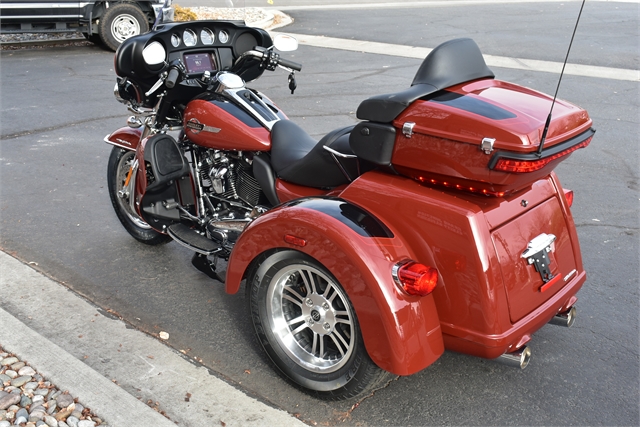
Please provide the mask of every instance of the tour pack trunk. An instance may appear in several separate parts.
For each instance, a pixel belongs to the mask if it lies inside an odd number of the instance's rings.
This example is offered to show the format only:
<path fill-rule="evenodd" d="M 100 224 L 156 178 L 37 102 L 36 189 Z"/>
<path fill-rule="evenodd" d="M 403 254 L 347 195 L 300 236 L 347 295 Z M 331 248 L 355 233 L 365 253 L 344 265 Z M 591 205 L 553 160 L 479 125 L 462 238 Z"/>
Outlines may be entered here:
<path fill-rule="evenodd" d="M 397 172 L 425 185 L 471 203 L 470 216 L 482 216 L 488 227 L 476 244 L 480 252 L 491 253 L 493 276 L 490 295 L 497 301 L 484 300 L 479 303 L 495 311 L 501 321 L 492 324 L 484 315 L 469 315 L 469 306 L 448 303 L 449 294 L 434 293 L 443 325 L 446 348 L 492 358 L 523 345 L 533 333 L 558 313 L 575 303 L 575 295 L 586 279 L 577 235 L 567 200 L 553 169 L 572 152 L 589 144 L 594 133 L 591 120 L 585 110 L 557 99 L 542 150 L 540 142 L 553 101 L 549 96 L 520 86 L 492 79 L 479 79 L 447 88 L 413 102 L 387 128 L 379 126 L 394 137 L 391 165 Z M 464 294 L 469 285 L 468 278 L 461 282 L 448 280 L 448 292 Z M 485 279 L 478 277 L 478 287 L 483 288 Z M 378 129 L 369 123 L 372 134 Z"/>
<path fill-rule="evenodd" d="M 585 110 L 564 101 L 557 100 L 553 108 L 553 115 L 542 151 L 538 152 L 546 120 L 553 101 L 549 96 L 520 86 L 493 79 L 483 79 L 451 87 L 414 102 L 392 122 L 396 133 L 391 163 L 401 173 L 425 183 L 456 188 L 478 193 L 499 196 L 521 189 L 550 174 L 553 169 L 572 152 L 589 144 L 594 132 L 591 128 L 592 122 Z"/>

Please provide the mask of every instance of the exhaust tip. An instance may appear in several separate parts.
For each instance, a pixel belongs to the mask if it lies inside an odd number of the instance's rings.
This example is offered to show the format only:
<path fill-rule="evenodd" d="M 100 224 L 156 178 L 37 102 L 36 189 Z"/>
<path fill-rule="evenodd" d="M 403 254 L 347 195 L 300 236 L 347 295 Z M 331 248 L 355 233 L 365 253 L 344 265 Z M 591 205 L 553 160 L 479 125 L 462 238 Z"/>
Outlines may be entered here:
<path fill-rule="evenodd" d="M 550 321 L 549 323 L 556 325 L 567 327 L 571 327 L 574 323 L 577 315 L 577 310 L 575 306 L 574 306 L 564 312 L 556 314 Z"/>
<path fill-rule="evenodd" d="M 525 346 L 515 351 L 510 353 L 506 353 L 498 357 L 497 361 L 498 361 L 508 366 L 517 367 L 521 369 L 525 369 L 528 365 L 531 359 L 532 355 L 531 348 Z"/>

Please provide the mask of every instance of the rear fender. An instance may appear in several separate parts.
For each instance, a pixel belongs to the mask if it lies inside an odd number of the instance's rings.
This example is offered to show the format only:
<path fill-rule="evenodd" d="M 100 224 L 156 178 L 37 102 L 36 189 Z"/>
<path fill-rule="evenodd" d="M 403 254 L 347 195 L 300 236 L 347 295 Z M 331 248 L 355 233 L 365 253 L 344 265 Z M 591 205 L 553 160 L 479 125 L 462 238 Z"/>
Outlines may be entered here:
<path fill-rule="evenodd" d="M 292 201 L 264 214 L 248 226 L 236 244 L 229 261 L 225 286 L 228 293 L 236 293 L 242 280 L 253 267 L 260 255 L 270 251 L 287 249 L 302 252 L 317 260 L 335 276 L 347 293 L 355 309 L 368 353 L 374 362 L 381 368 L 398 375 L 410 375 L 432 364 L 445 351 L 436 307 L 432 296 L 418 297 L 407 295 L 394 283 L 391 272 L 397 262 L 413 257 L 411 252 L 401 237 L 374 216 L 358 207 L 341 199 L 313 197 Z M 302 246 L 291 245 L 283 239 L 287 235 L 291 235 L 307 242 Z"/>
<path fill-rule="evenodd" d="M 126 150 L 135 151 L 141 139 L 142 133 L 142 128 L 137 128 L 123 127 L 104 137 L 104 141 L 109 144 L 122 148 Z"/>

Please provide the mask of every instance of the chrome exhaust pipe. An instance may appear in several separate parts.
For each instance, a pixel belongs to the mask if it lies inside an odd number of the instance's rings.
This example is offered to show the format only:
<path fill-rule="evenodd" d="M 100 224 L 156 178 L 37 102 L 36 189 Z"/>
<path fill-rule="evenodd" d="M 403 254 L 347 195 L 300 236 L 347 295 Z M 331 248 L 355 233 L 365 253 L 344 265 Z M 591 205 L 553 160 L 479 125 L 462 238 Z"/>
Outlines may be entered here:
<path fill-rule="evenodd" d="M 532 353 L 529 347 L 525 346 L 515 351 L 510 353 L 506 353 L 500 356 L 496 360 L 499 362 L 504 364 L 508 366 L 517 367 L 521 369 L 525 369 L 529 363 L 532 356 Z"/>
<path fill-rule="evenodd" d="M 573 306 L 564 312 L 556 314 L 549 322 L 551 324 L 558 325 L 566 327 L 570 327 L 574 324 L 577 313 L 577 309 Z"/>

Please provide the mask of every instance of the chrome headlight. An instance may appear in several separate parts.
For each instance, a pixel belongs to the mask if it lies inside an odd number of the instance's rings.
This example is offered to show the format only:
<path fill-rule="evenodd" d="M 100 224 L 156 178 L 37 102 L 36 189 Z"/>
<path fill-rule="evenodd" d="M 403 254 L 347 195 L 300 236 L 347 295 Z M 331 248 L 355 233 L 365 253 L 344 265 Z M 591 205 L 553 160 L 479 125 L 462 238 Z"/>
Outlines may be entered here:
<path fill-rule="evenodd" d="M 164 64 L 166 57 L 166 51 L 163 45 L 159 41 L 155 41 L 147 45 L 143 50 L 142 55 L 144 60 L 146 64 L 151 66 L 155 65 Z"/>

